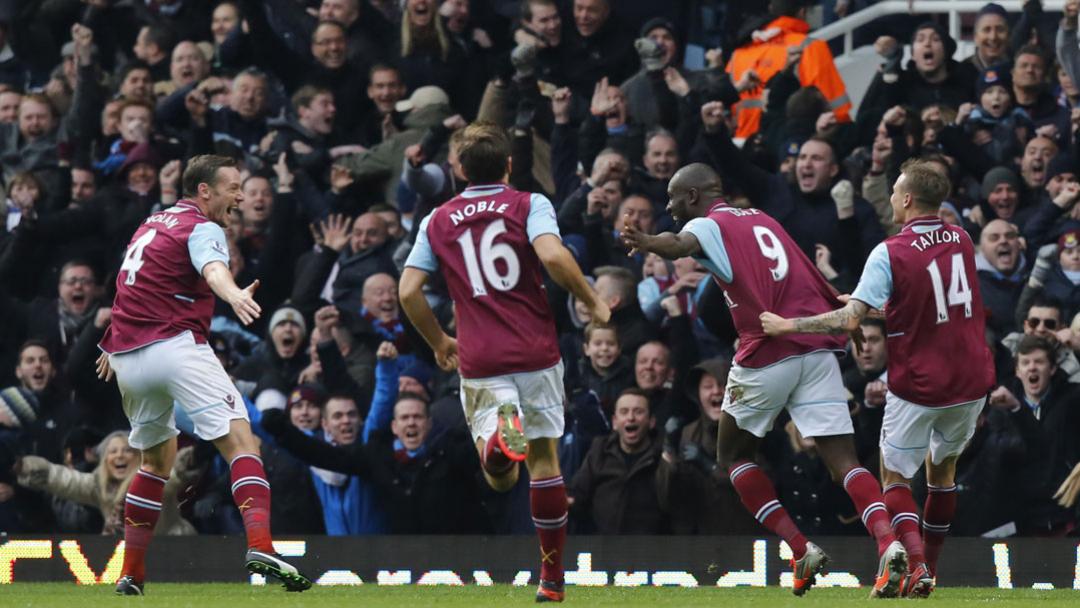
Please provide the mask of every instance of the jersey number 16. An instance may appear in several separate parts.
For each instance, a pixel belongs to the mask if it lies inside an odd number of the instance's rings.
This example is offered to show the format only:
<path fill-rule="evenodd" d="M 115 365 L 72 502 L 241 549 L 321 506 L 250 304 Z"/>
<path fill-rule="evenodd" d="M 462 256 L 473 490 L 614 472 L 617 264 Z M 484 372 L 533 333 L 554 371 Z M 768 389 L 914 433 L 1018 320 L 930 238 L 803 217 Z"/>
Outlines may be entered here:
<path fill-rule="evenodd" d="M 498 219 L 487 226 L 481 235 L 479 253 L 475 247 L 471 228 L 466 230 L 457 240 L 461 247 L 468 277 L 474 297 L 489 295 L 484 282 L 499 291 L 510 291 L 516 286 L 520 278 L 520 263 L 514 250 L 508 243 L 494 243 L 495 238 L 507 231 L 504 219 Z M 503 259 L 506 269 L 505 273 L 501 273 L 494 262 Z"/>

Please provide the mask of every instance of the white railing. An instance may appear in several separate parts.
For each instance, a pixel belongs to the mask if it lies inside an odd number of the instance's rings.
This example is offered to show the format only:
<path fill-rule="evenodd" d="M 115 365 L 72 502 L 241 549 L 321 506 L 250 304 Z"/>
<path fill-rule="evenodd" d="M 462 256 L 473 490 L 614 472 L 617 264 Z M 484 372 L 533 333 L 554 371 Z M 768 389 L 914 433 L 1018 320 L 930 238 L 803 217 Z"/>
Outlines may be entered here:
<path fill-rule="evenodd" d="M 976 13 L 986 4 L 985 0 L 904 0 L 884 0 L 835 22 L 811 32 L 813 38 L 827 41 L 843 36 L 844 40 L 844 55 L 853 51 L 853 32 L 857 28 L 884 16 L 899 14 L 949 14 L 949 32 L 954 40 L 960 41 L 960 15 L 966 13 Z M 1024 4 L 1023 0 L 999 0 L 996 2 L 1009 12 L 1020 12 Z M 1061 12 L 1066 0 L 1042 0 L 1043 10 L 1047 12 Z"/>

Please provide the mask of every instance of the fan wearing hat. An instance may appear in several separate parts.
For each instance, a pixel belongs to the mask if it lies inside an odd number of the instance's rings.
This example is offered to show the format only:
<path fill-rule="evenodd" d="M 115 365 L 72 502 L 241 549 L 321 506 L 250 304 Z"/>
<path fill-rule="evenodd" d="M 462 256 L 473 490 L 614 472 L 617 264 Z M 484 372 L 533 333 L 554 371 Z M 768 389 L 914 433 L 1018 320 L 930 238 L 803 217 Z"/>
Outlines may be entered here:
<path fill-rule="evenodd" d="M 660 103 L 670 104 L 673 109 L 678 102 L 678 98 L 665 82 L 665 72 L 669 66 L 677 71 L 684 80 L 692 78 L 678 63 L 680 39 L 673 23 L 661 17 L 657 17 L 646 22 L 640 30 L 640 38 L 635 41 L 635 46 L 642 61 L 642 69 L 620 86 L 626 98 L 629 121 L 647 128 L 661 126 Z M 668 129 L 674 126 L 664 124 Z M 684 96 L 688 91 L 680 93 Z"/>
<path fill-rule="evenodd" d="M 1053 300 L 1061 304 L 1061 317 L 1066 323 L 1080 312 L 1080 229 L 1075 222 L 1071 222 L 1071 227 L 1057 238 L 1057 258 L 1044 279 L 1040 289 L 1032 280 L 1025 288 L 1018 309 L 1023 310 L 1026 303 L 1039 296 Z"/>
<path fill-rule="evenodd" d="M 313 383 L 306 383 L 298 386 L 289 394 L 286 411 L 293 426 L 305 431 L 314 431 L 320 427 L 322 410 L 327 400 L 327 394 L 320 384 Z"/>
<path fill-rule="evenodd" d="M 1022 228 L 1035 210 L 1034 206 L 1021 206 L 1021 194 L 1023 190 L 1019 176 L 1011 169 L 999 166 L 994 168 L 987 172 L 982 181 L 981 186 L 983 201 L 980 212 L 983 218 L 976 214 L 973 221 L 982 225 L 995 219 L 1004 220 Z"/>
<path fill-rule="evenodd" d="M 451 110 L 449 95 L 442 89 L 435 86 L 423 86 L 415 89 L 409 97 L 396 103 L 395 110 L 403 115 L 403 130 L 385 139 L 380 143 L 366 151 L 346 156 L 338 160 L 336 164 L 347 169 L 356 182 L 382 190 L 385 202 L 397 201 L 397 190 L 403 168 L 402 163 L 407 148 L 420 143 L 430 128 L 452 130 L 459 126 L 464 126 L 464 121 Z M 439 150 L 436 158 L 428 158 L 428 162 L 440 162 L 445 159 L 445 148 Z"/>
<path fill-rule="evenodd" d="M 269 340 L 235 369 L 234 374 L 237 378 L 257 383 L 256 392 L 253 397 L 257 399 L 258 393 L 265 389 L 270 388 L 283 391 L 297 384 L 301 371 L 309 364 L 309 358 L 304 346 L 308 331 L 306 321 L 301 313 L 295 308 L 289 305 L 283 305 L 276 310 L 271 317 L 268 328 Z"/>
<path fill-rule="evenodd" d="M 983 71 L 992 66 L 1008 62 L 1009 41 L 1010 29 L 1007 12 L 1001 5 L 991 2 L 983 6 L 975 16 L 974 33 L 975 53 L 964 61 L 979 71 Z"/>
<path fill-rule="evenodd" d="M 863 102 L 863 108 L 889 108 L 900 105 L 920 110 L 932 104 L 942 104 L 955 108 L 973 98 L 973 86 L 977 72 L 970 64 L 960 63 L 953 59 L 957 44 L 945 27 L 933 21 L 925 21 L 916 28 L 910 41 L 911 58 L 903 70 L 899 69 L 903 53 L 902 45 L 891 37 L 881 37 L 875 45 L 886 61 L 872 83 Z"/>
<path fill-rule="evenodd" d="M 1045 189 L 1051 201 L 1055 200 L 1065 190 L 1065 186 L 1070 183 L 1076 184 L 1080 181 L 1076 158 L 1070 153 L 1063 151 L 1055 155 L 1047 165 L 1046 174 L 1046 182 Z M 1075 195 L 1069 199 L 1069 207 L 1075 200 Z"/>
<path fill-rule="evenodd" d="M 971 139 L 996 165 L 1008 165 L 1021 152 L 1024 141 L 1034 132 L 1034 125 L 1025 111 L 1014 106 L 1011 78 L 1004 69 L 992 68 L 980 74 L 976 86 L 976 98 L 980 101 L 973 109 L 969 104 L 962 106 L 957 116 L 956 122 L 963 125 L 965 132 Z"/>

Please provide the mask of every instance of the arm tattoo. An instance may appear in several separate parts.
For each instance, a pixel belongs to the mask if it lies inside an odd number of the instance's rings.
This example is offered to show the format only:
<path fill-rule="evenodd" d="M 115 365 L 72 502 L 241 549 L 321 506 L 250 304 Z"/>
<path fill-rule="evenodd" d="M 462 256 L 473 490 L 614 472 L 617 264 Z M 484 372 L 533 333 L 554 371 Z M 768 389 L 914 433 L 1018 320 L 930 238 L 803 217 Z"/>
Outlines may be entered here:
<path fill-rule="evenodd" d="M 793 319 L 797 333 L 835 334 L 841 334 L 852 330 L 852 326 L 857 325 L 867 312 L 868 307 L 860 301 L 852 299 L 842 308 L 811 317 L 806 317 Z"/>

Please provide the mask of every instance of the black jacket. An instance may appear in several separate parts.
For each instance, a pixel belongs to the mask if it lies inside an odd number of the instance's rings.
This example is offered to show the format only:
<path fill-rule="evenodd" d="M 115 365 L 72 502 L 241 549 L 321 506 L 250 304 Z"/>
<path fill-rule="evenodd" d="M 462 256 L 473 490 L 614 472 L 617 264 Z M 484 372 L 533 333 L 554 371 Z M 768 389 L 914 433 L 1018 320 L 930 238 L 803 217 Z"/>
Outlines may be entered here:
<path fill-rule="evenodd" d="M 1019 379 L 1013 379 L 1009 387 L 1022 404 L 1015 413 L 996 408 L 990 411 L 990 418 L 1007 418 L 1007 425 L 1015 435 L 1022 439 L 1023 451 L 1019 458 L 1008 462 L 1005 477 L 1013 486 L 1013 491 L 1022 498 L 1016 521 L 1020 534 L 1047 534 L 1077 520 L 1076 509 L 1063 509 L 1052 496 L 1080 459 L 1080 387 L 1069 383 L 1063 373 L 1057 373 L 1052 379 L 1050 387 L 1039 403 L 1038 417 L 1033 408 L 1026 404 L 1022 385 Z"/>
<path fill-rule="evenodd" d="M 449 431 L 425 446 L 422 454 L 410 459 L 405 458 L 394 449 L 395 436 L 385 431 L 375 431 L 366 444 L 358 442 L 348 446 L 333 446 L 307 435 L 289 424 L 275 431 L 282 446 L 309 464 L 337 472 L 358 475 L 377 488 L 376 496 L 383 512 L 387 514 L 391 532 L 398 534 L 456 534 L 482 531 L 484 527 L 479 500 L 478 478 L 479 464 L 471 439 L 463 433 Z"/>
<path fill-rule="evenodd" d="M 282 359 L 278 354 L 272 342 L 269 337 L 258 346 L 249 358 L 239 365 L 234 372 L 236 378 L 257 383 L 254 395 L 266 389 L 275 389 L 284 393 L 296 386 L 300 373 L 310 362 L 307 352 L 301 347 L 291 359 Z"/>
<path fill-rule="evenodd" d="M 743 535 L 757 534 L 760 528 L 753 516 L 746 511 L 725 470 L 717 465 L 717 447 L 718 423 L 702 415 L 697 420 L 682 429 L 675 463 L 662 462 L 660 466 L 662 477 L 662 503 L 670 513 L 672 532 L 676 534 Z M 683 456 L 691 453 L 691 445 L 697 448 L 698 458 L 692 461 Z"/>
<path fill-rule="evenodd" d="M 388 241 L 381 246 L 356 254 L 352 253 L 349 244 L 340 252 L 325 247 L 308 253 L 301 258 L 297 272 L 298 279 L 294 285 L 292 299 L 298 306 L 311 307 L 316 306 L 319 301 L 321 291 L 335 264 L 339 264 L 339 270 L 333 285 L 333 302 L 343 309 L 356 312 L 360 311 L 363 282 L 375 273 L 387 273 L 396 278 L 398 274 L 392 259 L 392 242 Z"/>
<path fill-rule="evenodd" d="M 661 508 L 659 496 L 660 479 L 659 468 L 662 443 L 650 437 L 648 446 L 631 457 L 622 451 L 617 434 L 613 432 L 607 436 L 596 438 L 583 464 L 571 482 L 568 491 L 573 498 L 572 513 L 576 520 L 587 525 L 590 519 L 599 534 L 660 534 L 669 530 L 668 518 Z"/>
<path fill-rule="evenodd" d="M 559 48 L 563 71 L 568 85 L 575 95 L 583 99 L 590 99 L 595 86 L 603 77 L 608 77 L 611 85 L 621 84 L 638 70 L 639 60 L 627 29 L 614 18 L 610 18 L 594 35 L 585 38 L 578 33 L 571 20 L 564 20 L 564 29 Z"/>
<path fill-rule="evenodd" d="M 634 374 L 633 367 L 626 356 L 620 356 L 603 376 L 593 368 L 589 359 L 583 356 L 579 363 L 579 371 L 582 387 L 594 393 L 599 400 L 603 411 L 610 421 L 612 415 L 615 402 L 622 391 L 634 385 Z"/>
<path fill-rule="evenodd" d="M 817 193 L 803 193 L 783 175 L 768 173 L 749 162 L 743 153 L 735 147 L 727 133 L 722 131 L 715 134 L 705 134 L 703 138 L 715 166 L 723 168 L 725 176 L 733 181 L 749 198 L 753 206 L 767 213 L 782 225 L 810 260 L 814 260 L 816 243 L 825 244 L 832 253 L 832 264 L 838 272 L 857 276 L 861 274 L 866 258 L 875 246 L 886 237 L 872 206 L 863 198 L 856 196 L 854 202 L 854 217 L 839 221 L 835 204 L 828 191 Z"/>

